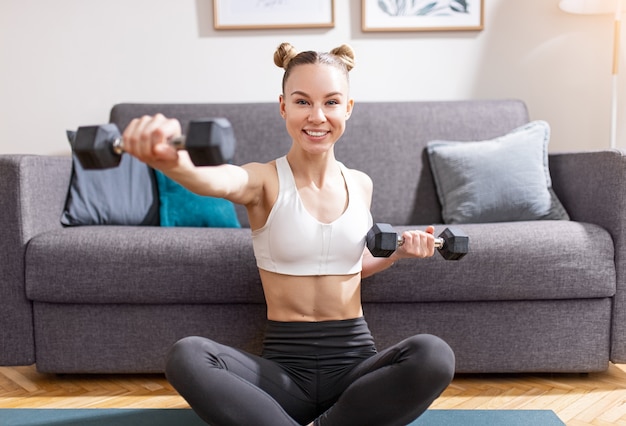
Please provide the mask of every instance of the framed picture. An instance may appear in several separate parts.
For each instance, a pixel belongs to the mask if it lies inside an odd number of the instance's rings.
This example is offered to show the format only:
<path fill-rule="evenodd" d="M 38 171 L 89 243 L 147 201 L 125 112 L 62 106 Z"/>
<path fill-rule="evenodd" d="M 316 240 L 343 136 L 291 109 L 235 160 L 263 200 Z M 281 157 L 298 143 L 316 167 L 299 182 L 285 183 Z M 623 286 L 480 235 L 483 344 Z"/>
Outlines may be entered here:
<path fill-rule="evenodd" d="M 334 0 L 213 0 L 214 10 L 214 28 L 218 30 L 264 29 L 299 28 L 327 28 L 334 27 Z"/>
<path fill-rule="evenodd" d="M 362 0 L 362 28 L 363 32 L 378 31 L 458 31 L 483 30 L 484 0 Z"/>

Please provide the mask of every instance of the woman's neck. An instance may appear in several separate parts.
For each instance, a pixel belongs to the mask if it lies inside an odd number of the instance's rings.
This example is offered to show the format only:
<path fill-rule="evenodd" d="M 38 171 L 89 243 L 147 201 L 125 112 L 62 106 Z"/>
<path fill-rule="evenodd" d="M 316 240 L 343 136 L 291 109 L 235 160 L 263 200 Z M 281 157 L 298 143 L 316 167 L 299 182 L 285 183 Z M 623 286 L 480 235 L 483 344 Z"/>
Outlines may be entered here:
<path fill-rule="evenodd" d="M 291 149 L 287 155 L 287 159 L 295 179 L 300 182 L 309 182 L 319 188 L 323 186 L 325 181 L 341 176 L 341 171 L 339 167 L 332 151 L 327 152 L 323 154 L 317 155 Z"/>

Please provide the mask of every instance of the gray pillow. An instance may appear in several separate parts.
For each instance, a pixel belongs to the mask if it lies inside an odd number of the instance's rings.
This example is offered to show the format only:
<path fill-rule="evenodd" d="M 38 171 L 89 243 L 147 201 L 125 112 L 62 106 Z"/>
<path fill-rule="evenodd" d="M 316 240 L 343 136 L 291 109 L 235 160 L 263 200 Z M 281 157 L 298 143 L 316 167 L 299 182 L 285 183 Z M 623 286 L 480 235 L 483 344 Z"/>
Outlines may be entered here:
<path fill-rule="evenodd" d="M 119 166 L 115 168 L 100 170 L 84 170 L 77 158 L 73 155 L 73 168 L 64 210 L 61 217 L 61 224 L 68 226 L 95 225 L 136 225 L 159 226 L 159 201 L 156 181 L 152 170 L 147 165 L 128 155 L 124 155 Z M 75 135 L 74 131 L 68 131 L 67 136 L 71 145 Z"/>
<path fill-rule="evenodd" d="M 428 143 L 427 150 L 439 200 L 442 206 L 442 215 L 445 223 L 479 223 L 536 220 L 569 220 L 569 216 L 553 191 L 548 164 L 548 146 L 550 135 L 550 126 L 544 121 L 534 121 L 511 131 L 505 135 L 491 140 L 467 142 L 451 141 L 432 141 Z"/>

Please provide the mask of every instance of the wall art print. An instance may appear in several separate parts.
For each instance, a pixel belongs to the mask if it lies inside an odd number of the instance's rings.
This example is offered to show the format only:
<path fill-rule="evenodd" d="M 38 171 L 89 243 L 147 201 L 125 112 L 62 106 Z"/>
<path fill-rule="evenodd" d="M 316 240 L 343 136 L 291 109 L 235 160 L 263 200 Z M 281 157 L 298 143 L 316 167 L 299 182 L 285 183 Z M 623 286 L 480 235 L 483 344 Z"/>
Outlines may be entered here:
<path fill-rule="evenodd" d="M 267 29 L 296 28 L 329 28 L 334 27 L 334 0 L 213 0 L 214 26 L 216 30 Z"/>
<path fill-rule="evenodd" d="M 470 31 L 483 30 L 484 0 L 362 0 L 362 28 L 363 32 L 376 31 Z"/>

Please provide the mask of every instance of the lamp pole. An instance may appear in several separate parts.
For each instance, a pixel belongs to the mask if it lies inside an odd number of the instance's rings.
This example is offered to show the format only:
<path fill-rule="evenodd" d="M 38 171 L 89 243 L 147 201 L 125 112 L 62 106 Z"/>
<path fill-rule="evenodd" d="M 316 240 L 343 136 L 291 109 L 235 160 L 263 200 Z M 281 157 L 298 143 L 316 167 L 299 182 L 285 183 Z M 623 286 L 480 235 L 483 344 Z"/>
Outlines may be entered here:
<path fill-rule="evenodd" d="M 611 136 L 610 147 L 615 150 L 616 146 L 617 124 L 618 95 L 618 78 L 619 68 L 620 46 L 621 26 L 622 0 L 615 2 L 617 3 L 615 13 L 614 31 L 613 54 L 612 79 L 612 98 L 611 121 Z"/>

